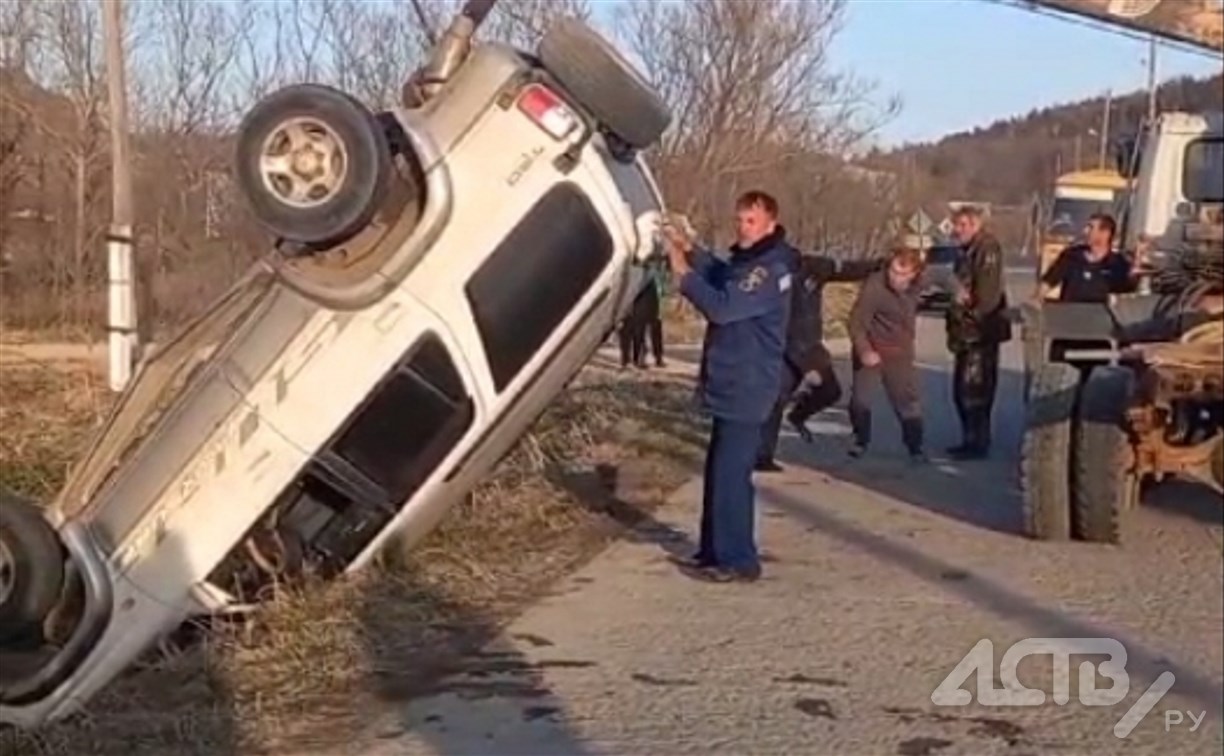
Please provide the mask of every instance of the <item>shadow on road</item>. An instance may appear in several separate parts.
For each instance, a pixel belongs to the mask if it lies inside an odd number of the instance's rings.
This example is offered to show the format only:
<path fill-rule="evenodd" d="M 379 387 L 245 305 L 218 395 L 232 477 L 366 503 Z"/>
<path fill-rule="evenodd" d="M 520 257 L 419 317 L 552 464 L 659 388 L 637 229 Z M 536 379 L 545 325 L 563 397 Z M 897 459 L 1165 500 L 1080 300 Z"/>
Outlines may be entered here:
<path fill-rule="evenodd" d="M 1023 375 L 1001 369 L 995 410 L 992 454 L 988 460 L 960 462 L 949 459 L 943 449 L 961 442 L 959 424 L 952 399 L 950 373 L 930 365 L 918 368 L 928 449 L 932 459 L 929 464 L 918 466 L 910 464 L 900 441 L 900 426 L 881 390 L 873 403 L 873 444 L 867 455 L 857 460 L 847 455 L 851 434 L 845 407 L 849 398 L 850 372 L 847 360 L 838 360 L 837 371 L 843 387 L 843 399 L 833 408 L 808 422 L 816 441 L 809 446 L 792 433 L 785 434 L 780 444 L 780 461 L 805 465 L 830 476 L 928 510 L 979 527 L 1014 534 L 1021 533 L 1021 495 L 1018 476 L 1019 449 L 1023 425 L 1023 408 L 1016 398 L 1023 392 Z"/>
<path fill-rule="evenodd" d="M 371 689 L 382 710 L 394 713 L 375 728 L 373 738 L 389 745 L 386 753 L 404 753 L 409 742 L 426 745 L 431 752 L 450 754 L 583 754 L 588 752 L 567 724 L 564 704 L 543 682 L 543 670 L 556 667 L 593 665 L 580 660 L 534 658 L 518 646 L 523 643 L 539 649 L 552 644 L 545 638 L 511 638 L 503 636 L 502 624 L 495 618 L 474 609 L 460 598 L 447 597 L 443 590 L 404 571 L 384 579 L 398 583 L 387 590 L 372 592 L 360 610 L 365 656 Z M 387 612 L 388 600 L 408 601 L 422 617 L 447 618 L 446 624 L 432 623 L 433 642 L 423 642 L 420 632 L 404 624 L 405 614 L 401 611 Z"/>
<path fill-rule="evenodd" d="M 1224 508 L 1219 495 L 1212 492 L 1203 484 L 1179 480 L 1169 480 L 1145 489 L 1143 496 L 1143 506 L 1177 515 L 1200 524 L 1217 527 L 1224 527 Z"/>
<path fill-rule="evenodd" d="M 1128 650 L 1127 673 L 1147 687 L 1166 671 L 1172 671 L 1176 677 L 1176 691 L 1213 712 L 1224 710 L 1224 688 L 1191 668 L 1172 661 L 1166 655 L 1147 648 L 1133 639 L 1120 636 L 1116 628 L 1108 628 L 1075 618 L 1060 610 L 1043 605 L 996 582 L 967 571 L 957 565 L 875 533 L 869 532 L 833 515 L 829 514 L 794 496 L 772 488 L 762 498 L 799 522 L 856 547 L 882 561 L 891 563 L 940 588 L 960 595 L 1002 618 L 1018 622 L 1032 629 L 1032 637 L 1065 638 L 1115 638 Z"/>
<path fill-rule="evenodd" d="M 656 545 L 670 556 L 685 557 L 695 552 L 697 546 L 684 531 L 657 519 L 650 513 L 620 497 L 617 493 L 628 485 L 622 479 L 620 467 L 600 464 L 593 472 L 570 472 L 557 470 L 550 474 L 550 480 L 569 493 L 575 502 L 593 512 L 611 519 L 617 526 L 619 537 L 630 542 Z"/>

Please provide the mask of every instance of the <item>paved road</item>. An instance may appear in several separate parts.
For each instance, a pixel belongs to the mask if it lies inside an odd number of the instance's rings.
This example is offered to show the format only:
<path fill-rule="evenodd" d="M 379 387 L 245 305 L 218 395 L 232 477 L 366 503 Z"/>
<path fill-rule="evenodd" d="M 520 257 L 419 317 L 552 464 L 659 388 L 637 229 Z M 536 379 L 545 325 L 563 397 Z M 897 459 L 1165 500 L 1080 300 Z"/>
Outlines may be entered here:
<path fill-rule="evenodd" d="M 845 415 L 835 409 L 817 424 L 818 443 L 810 447 L 791 436 L 783 440 L 784 474 L 760 477 L 761 541 L 771 557 L 764 580 L 754 585 L 714 586 L 691 582 L 673 569 L 665 554 L 691 550 L 701 481 L 689 485 L 633 538 L 617 544 L 517 621 L 503 637 L 438 690 L 372 722 L 369 742 L 351 751 L 366 754 L 878 754 L 1219 753 L 1224 745 L 1224 589 L 1220 501 L 1193 488 L 1168 488 L 1131 518 L 1123 547 L 1031 542 L 1017 535 L 1016 451 L 1021 428 L 1018 344 L 1007 348 L 996 429 L 1000 452 L 988 462 L 910 467 L 901 452 L 895 423 L 881 405 L 878 449 L 861 462 L 845 457 Z M 1117 638 L 1126 648 L 1130 692 L 1120 705 L 1087 707 L 1076 702 L 1077 676 L 1072 672 L 1071 703 L 1020 707 L 936 707 L 931 692 L 981 638 L 993 640 L 996 660 L 1012 642 L 1027 638 Z M 956 441 L 940 322 L 924 320 L 920 339 L 932 449 Z M 1166 670 L 1176 677 L 1172 690 L 1124 740 L 1114 736 L 1114 725 Z M 1050 657 L 1032 657 L 1020 666 L 1020 681 L 1038 690 L 1053 691 Z M 1168 714 L 1167 709 L 1207 713 L 1196 729 Z"/>

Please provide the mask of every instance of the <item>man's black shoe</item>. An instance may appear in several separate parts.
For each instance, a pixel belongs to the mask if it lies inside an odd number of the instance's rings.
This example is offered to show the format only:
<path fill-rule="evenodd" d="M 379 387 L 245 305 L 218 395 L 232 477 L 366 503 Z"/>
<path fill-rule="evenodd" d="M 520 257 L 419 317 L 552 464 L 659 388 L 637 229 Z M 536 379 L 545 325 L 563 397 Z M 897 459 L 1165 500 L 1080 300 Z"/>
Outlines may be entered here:
<path fill-rule="evenodd" d="M 761 576 L 761 570 L 759 566 L 748 568 L 729 568 L 717 566 L 708 566 L 697 568 L 682 568 L 683 572 L 691 578 L 705 582 L 718 583 L 749 582 L 756 582 Z"/>
<path fill-rule="evenodd" d="M 807 428 L 806 424 L 803 420 L 792 415 L 788 415 L 787 420 L 803 441 L 810 444 L 814 442 L 814 437 L 811 431 Z"/>
<path fill-rule="evenodd" d="M 781 472 L 785 469 L 774 460 L 760 460 L 755 464 L 754 469 L 757 472 L 766 472 L 770 473 L 777 472 Z"/>

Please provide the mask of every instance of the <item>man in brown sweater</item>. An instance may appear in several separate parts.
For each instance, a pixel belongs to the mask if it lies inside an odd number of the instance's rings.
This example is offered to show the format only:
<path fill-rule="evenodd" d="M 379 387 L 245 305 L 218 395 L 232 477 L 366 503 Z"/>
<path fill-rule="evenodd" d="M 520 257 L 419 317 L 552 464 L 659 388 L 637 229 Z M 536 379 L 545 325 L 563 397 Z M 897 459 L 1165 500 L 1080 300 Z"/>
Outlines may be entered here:
<path fill-rule="evenodd" d="M 916 322 L 919 302 L 919 288 L 914 281 L 923 273 L 922 253 L 911 245 L 902 245 L 895 250 L 886 270 L 873 274 L 861 287 L 849 318 L 849 330 L 853 348 L 853 378 L 849 411 L 855 439 L 850 454 L 856 458 L 865 452 L 871 441 L 871 402 L 876 383 L 882 379 L 886 394 L 901 424 L 903 441 L 913 461 L 925 461 L 923 446 L 923 426 L 915 361 Z"/>

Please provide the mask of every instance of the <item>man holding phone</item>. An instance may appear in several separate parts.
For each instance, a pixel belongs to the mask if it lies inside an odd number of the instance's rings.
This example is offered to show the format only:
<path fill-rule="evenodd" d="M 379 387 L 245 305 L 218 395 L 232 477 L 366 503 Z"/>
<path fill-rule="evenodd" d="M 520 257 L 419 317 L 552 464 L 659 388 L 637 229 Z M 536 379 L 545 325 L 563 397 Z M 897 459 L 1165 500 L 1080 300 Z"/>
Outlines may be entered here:
<path fill-rule="evenodd" d="M 671 269 L 681 292 L 707 320 L 697 392 L 704 410 L 712 416 L 713 426 L 706 460 L 699 550 L 684 567 L 699 579 L 721 582 L 756 580 L 762 572 L 755 540 L 755 493 L 752 476 L 763 428 L 781 390 L 786 332 L 790 315 L 793 248 L 786 242 L 785 231 L 778 222 L 778 202 L 765 192 L 754 191 L 743 194 L 736 202 L 737 241 L 726 261 L 694 246 L 691 234 L 672 225 L 664 226 Z"/>

